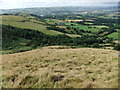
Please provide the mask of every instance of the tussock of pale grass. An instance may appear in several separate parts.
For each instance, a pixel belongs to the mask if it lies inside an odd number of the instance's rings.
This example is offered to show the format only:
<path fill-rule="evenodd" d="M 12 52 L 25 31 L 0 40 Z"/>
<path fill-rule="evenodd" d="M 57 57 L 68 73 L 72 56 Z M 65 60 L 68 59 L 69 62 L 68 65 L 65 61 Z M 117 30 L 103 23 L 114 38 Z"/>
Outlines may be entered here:
<path fill-rule="evenodd" d="M 62 48 L 58 46 L 57 47 L 51 46 L 53 47 L 47 47 L 39 49 L 21 53 L 3 55 L 3 87 L 10 88 L 37 88 L 117 88 L 118 84 L 118 52 L 113 50 L 96 49 L 86 48 L 77 48 L 75 49 L 66 47 Z"/>

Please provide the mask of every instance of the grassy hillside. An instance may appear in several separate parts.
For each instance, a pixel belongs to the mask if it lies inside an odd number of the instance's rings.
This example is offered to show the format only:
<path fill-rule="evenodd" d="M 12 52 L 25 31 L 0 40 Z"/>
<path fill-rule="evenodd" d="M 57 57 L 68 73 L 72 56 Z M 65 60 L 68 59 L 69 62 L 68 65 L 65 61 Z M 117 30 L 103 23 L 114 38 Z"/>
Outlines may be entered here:
<path fill-rule="evenodd" d="M 16 16 L 10 15 L 3 15 L 2 18 L 3 21 L 10 21 L 19 22 L 25 20 L 27 21 L 30 20 L 25 17 Z"/>
<path fill-rule="evenodd" d="M 118 52 L 113 50 L 98 49 L 82 48 L 77 49 L 73 49 L 69 47 L 52 46 L 50 47 L 46 47 L 26 52 L 13 54 L 3 55 L 3 87 L 10 88 L 117 88 L 118 82 Z"/>
<path fill-rule="evenodd" d="M 42 22 L 38 21 L 40 22 L 38 23 L 36 23 L 25 17 L 18 16 L 4 15 L 2 19 L 2 23 L 5 25 L 9 25 L 14 26 L 20 28 L 28 29 L 32 29 L 37 30 L 46 34 L 53 35 L 55 35 L 62 34 L 62 33 L 55 31 L 50 30 L 52 31 L 50 31 L 46 29 L 47 26 L 40 24 Z"/>

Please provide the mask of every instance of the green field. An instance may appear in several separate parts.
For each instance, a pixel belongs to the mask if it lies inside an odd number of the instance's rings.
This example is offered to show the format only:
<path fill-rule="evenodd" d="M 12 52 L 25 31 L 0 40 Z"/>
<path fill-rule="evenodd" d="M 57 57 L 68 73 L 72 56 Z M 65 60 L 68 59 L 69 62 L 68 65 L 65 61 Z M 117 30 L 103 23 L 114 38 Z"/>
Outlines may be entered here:
<path fill-rule="evenodd" d="M 3 21 L 13 21 L 17 22 L 25 20 L 30 20 L 28 18 L 19 16 L 7 15 L 3 15 L 2 18 Z"/>
<path fill-rule="evenodd" d="M 66 34 L 67 36 L 72 37 L 82 37 L 80 35 L 72 34 Z"/>
<path fill-rule="evenodd" d="M 116 32 L 113 33 L 108 35 L 107 37 L 115 39 L 119 39 L 120 41 L 120 37 L 118 37 L 118 33 Z"/>
<path fill-rule="evenodd" d="M 86 23 L 84 24 L 92 25 L 95 23 L 84 22 Z"/>
<path fill-rule="evenodd" d="M 108 28 L 108 26 L 100 25 L 94 25 L 91 27 L 101 28 L 99 29 L 104 28 Z"/>
<path fill-rule="evenodd" d="M 89 26 L 81 25 L 76 24 L 75 26 L 70 26 L 73 27 L 78 28 L 82 30 L 89 31 L 96 33 L 100 31 L 100 29 L 90 27 L 92 28 L 89 28 Z"/>

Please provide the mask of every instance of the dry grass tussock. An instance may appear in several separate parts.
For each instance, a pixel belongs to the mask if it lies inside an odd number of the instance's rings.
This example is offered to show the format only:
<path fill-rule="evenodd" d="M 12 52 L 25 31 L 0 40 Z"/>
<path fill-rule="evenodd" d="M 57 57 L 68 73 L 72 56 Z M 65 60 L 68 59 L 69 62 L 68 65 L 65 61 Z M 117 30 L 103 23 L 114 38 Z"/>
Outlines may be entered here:
<path fill-rule="evenodd" d="M 86 48 L 71 48 L 65 47 L 61 48 L 58 46 L 53 46 L 51 47 L 46 47 L 39 49 L 34 50 L 20 53 L 11 54 L 3 55 L 3 82 L 3 87 L 10 88 L 59 88 L 114 88 L 118 86 L 118 52 L 113 50 L 98 49 Z"/>

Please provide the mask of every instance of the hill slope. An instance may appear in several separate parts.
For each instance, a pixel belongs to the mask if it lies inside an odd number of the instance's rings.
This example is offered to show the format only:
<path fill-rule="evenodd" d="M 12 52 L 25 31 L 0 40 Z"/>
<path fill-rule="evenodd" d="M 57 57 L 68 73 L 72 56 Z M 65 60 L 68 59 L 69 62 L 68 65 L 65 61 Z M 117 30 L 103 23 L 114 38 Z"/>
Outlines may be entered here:
<path fill-rule="evenodd" d="M 3 15 L 2 17 L 2 21 L 3 25 L 9 25 L 20 28 L 27 29 L 32 29 L 37 30 L 46 34 L 53 35 L 57 35 L 62 34 L 62 33 L 55 31 L 52 30 L 50 31 L 45 28 L 48 26 L 44 25 L 43 24 L 43 23 L 34 19 L 30 19 L 26 17 L 19 16 L 9 15 Z"/>
<path fill-rule="evenodd" d="M 36 88 L 34 87 L 41 88 L 47 88 L 45 87 L 52 88 L 96 88 L 94 87 L 101 88 L 116 88 L 118 84 L 118 57 L 118 52 L 113 50 L 98 49 L 84 48 L 74 49 L 67 47 L 52 46 L 50 47 L 46 47 L 39 49 L 34 50 L 21 53 L 19 53 L 3 55 L 3 87 L 16 88 L 20 87 L 25 88 Z"/>

